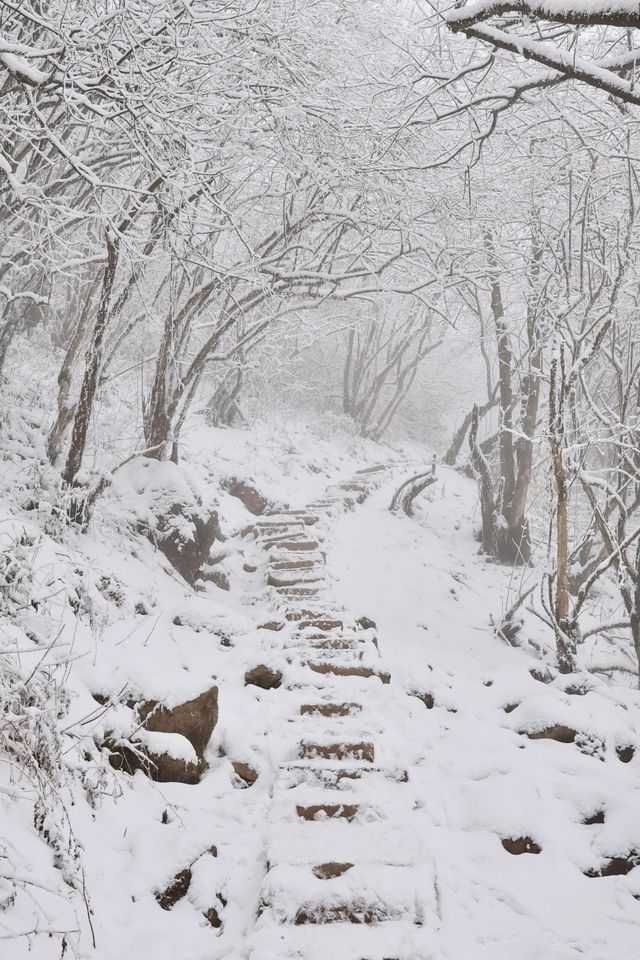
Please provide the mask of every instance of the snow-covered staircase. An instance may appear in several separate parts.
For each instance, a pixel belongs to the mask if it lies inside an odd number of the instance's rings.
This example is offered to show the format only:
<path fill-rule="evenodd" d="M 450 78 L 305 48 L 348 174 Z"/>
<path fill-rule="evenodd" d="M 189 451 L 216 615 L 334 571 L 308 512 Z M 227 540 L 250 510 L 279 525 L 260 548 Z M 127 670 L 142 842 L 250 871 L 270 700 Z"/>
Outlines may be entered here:
<path fill-rule="evenodd" d="M 356 621 L 332 602 L 322 551 L 322 533 L 334 514 L 362 502 L 385 476 L 385 467 L 363 471 L 341 486 L 330 488 L 325 498 L 303 510 L 268 516 L 256 524 L 255 533 L 268 557 L 266 579 L 273 592 L 275 617 L 266 655 L 283 679 L 273 694 L 272 740 L 277 761 L 266 829 L 266 869 L 249 957 L 255 960 L 426 960 L 438 920 L 435 887 L 429 856 L 412 825 L 413 802 L 407 765 L 403 764 L 402 735 L 390 719 L 407 710 L 405 691 L 395 687 L 379 651 L 375 624 L 363 619 Z"/>

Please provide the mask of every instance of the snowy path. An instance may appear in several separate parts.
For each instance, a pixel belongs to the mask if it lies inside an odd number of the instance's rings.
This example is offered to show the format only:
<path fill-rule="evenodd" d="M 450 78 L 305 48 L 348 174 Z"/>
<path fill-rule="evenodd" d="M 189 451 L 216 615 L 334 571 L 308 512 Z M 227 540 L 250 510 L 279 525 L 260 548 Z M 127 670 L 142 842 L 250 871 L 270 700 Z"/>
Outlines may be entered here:
<path fill-rule="evenodd" d="M 479 558 L 473 536 L 475 497 L 470 483 L 450 470 L 422 501 L 417 521 L 391 515 L 387 507 L 397 479 L 380 471 L 361 475 L 301 513 L 271 517 L 255 526 L 273 596 L 274 623 L 265 631 L 264 661 L 278 687 L 261 692 L 272 772 L 264 831 L 266 851 L 257 922 L 249 940 L 249 960 L 492 960 L 625 960 L 640 955 L 640 869 L 616 876 L 598 874 L 640 850 L 638 756 L 621 762 L 620 746 L 638 741 L 637 692 L 611 688 L 590 675 L 563 679 L 523 651 L 501 645 L 490 624 L 508 593 L 511 573 Z M 344 510 L 345 494 L 366 501 L 352 510 Z"/>
<path fill-rule="evenodd" d="M 259 669 L 248 678 L 259 685 L 279 684 L 263 701 L 266 709 L 271 702 L 270 753 L 275 760 L 275 774 L 267 824 L 267 869 L 260 895 L 260 911 L 250 953 L 252 960 L 324 960 L 331 955 L 344 960 L 428 960 L 430 933 L 437 925 L 437 902 L 430 856 L 411 816 L 416 803 L 408 773 L 410 758 L 403 749 L 411 719 L 411 700 L 390 676 L 377 643 L 375 625 L 356 619 L 332 598 L 319 536 L 331 526 L 331 515 L 344 510 L 344 497 L 362 500 L 379 481 L 384 471 L 364 471 L 304 512 L 270 517 L 256 525 L 256 534 L 268 556 L 267 581 L 273 588 L 276 617 L 273 633 L 268 659 L 270 675 Z"/>

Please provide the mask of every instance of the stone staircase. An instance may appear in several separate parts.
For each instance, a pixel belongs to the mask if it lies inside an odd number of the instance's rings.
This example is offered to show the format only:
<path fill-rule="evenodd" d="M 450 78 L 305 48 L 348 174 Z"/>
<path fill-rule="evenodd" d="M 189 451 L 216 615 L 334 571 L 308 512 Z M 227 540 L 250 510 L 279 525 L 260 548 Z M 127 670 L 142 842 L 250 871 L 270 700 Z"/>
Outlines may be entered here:
<path fill-rule="evenodd" d="M 413 800 L 408 769 L 402 762 L 402 734 L 393 719 L 408 712 L 405 692 L 396 688 L 380 654 L 375 624 L 365 619 L 355 621 L 332 601 L 322 548 L 323 533 L 338 512 L 356 508 L 385 477 L 388 468 L 378 467 L 357 472 L 347 483 L 329 488 L 325 497 L 302 510 L 267 516 L 255 524 L 255 535 L 265 554 L 267 583 L 273 591 L 274 620 L 265 626 L 265 657 L 270 673 L 278 677 L 278 689 L 265 690 L 261 701 L 269 717 L 270 756 L 275 767 L 266 828 L 265 873 L 255 929 L 249 944 L 249 958 L 257 960 L 429 960 L 429 941 L 438 924 L 435 885 L 429 858 L 412 826 Z"/>

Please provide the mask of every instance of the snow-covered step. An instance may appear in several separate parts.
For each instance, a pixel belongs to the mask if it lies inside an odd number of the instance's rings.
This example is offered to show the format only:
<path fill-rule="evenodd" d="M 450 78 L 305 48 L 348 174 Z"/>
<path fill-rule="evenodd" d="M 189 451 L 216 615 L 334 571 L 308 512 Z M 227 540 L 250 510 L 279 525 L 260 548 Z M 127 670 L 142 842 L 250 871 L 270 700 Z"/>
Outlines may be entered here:
<path fill-rule="evenodd" d="M 323 686 L 325 682 L 332 683 L 335 690 L 335 684 L 345 684 L 345 696 L 347 684 L 355 684 L 354 689 L 358 689 L 357 684 L 381 683 L 387 685 L 390 681 L 390 674 L 378 665 L 360 663 L 356 661 L 342 661 L 338 658 L 328 658 L 321 660 L 313 655 L 298 662 L 288 664 L 284 673 L 285 683 L 288 687 L 303 686 Z"/>
<path fill-rule="evenodd" d="M 310 569 L 315 567 L 324 568 L 325 564 L 325 558 L 320 552 L 306 553 L 301 556 L 297 555 L 292 557 L 290 553 L 271 550 L 269 558 L 269 568 L 274 571 Z"/>
<path fill-rule="evenodd" d="M 434 955 L 430 948 L 431 939 L 428 932 L 428 925 L 420 926 L 408 920 L 389 921 L 371 925 L 340 923 L 315 926 L 305 925 L 282 926 L 276 923 L 269 911 L 260 919 L 249 956 L 251 960 L 327 960 L 331 958 L 338 960 L 433 960 Z"/>
<path fill-rule="evenodd" d="M 351 803 L 345 802 L 344 798 L 340 797 L 338 802 L 321 801 L 316 803 L 297 803 L 295 807 L 296 813 L 298 817 L 307 821 L 319 821 L 328 819 L 339 818 L 349 821 L 354 820 L 360 809 L 360 805 L 356 803 Z"/>
<path fill-rule="evenodd" d="M 300 706 L 300 715 L 318 716 L 326 718 L 357 715 L 362 712 L 363 706 L 360 702 L 322 702 L 305 703 Z"/>
<path fill-rule="evenodd" d="M 286 823 L 286 827 L 281 830 L 274 829 L 267 845 L 267 861 L 273 865 L 285 864 L 312 865 L 328 861 L 349 862 L 363 864 L 385 864 L 393 866 L 412 866 L 418 863 L 428 863 L 431 859 L 424 840 L 405 823 L 395 822 L 384 819 L 361 823 L 356 820 L 335 817 L 314 820 L 298 819 Z"/>
<path fill-rule="evenodd" d="M 343 651 L 369 651 L 373 653 L 370 646 L 372 641 L 353 634 L 339 635 L 333 633 L 326 635 L 303 632 L 282 638 L 282 645 L 284 649 L 288 649 L 314 652 L 318 650 L 318 655 L 328 655 L 333 652 L 337 654 Z"/>
<path fill-rule="evenodd" d="M 411 792 L 407 787 L 402 792 L 397 784 L 395 790 L 378 790 L 375 794 L 371 791 L 361 790 L 338 791 L 312 785 L 303 784 L 289 790 L 276 791 L 271 814 L 272 821 L 282 824 L 300 819 L 316 822 L 338 817 L 363 823 L 382 820 L 392 821 L 400 816 L 410 815 L 412 807 Z"/>
<path fill-rule="evenodd" d="M 400 766 L 383 766 L 379 765 L 365 766 L 353 764 L 305 761 L 299 760 L 280 765 L 277 782 L 278 786 L 285 789 L 294 787 L 300 784 L 316 784 L 332 790 L 350 790 L 355 782 L 372 789 L 378 789 L 381 782 L 386 781 L 405 783 L 408 779 L 408 771 Z"/>
<path fill-rule="evenodd" d="M 329 488 L 328 493 L 333 496 L 342 498 L 345 504 L 362 504 L 369 494 L 369 489 L 363 484 L 347 484 L 339 486 L 333 488 Z"/>
<path fill-rule="evenodd" d="M 414 806 L 413 792 L 407 784 L 378 778 L 372 790 L 372 782 L 351 781 L 347 789 L 335 790 L 316 783 L 303 783 L 287 788 L 276 786 L 270 817 L 273 822 L 291 821 L 301 817 L 318 821 L 341 813 L 333 808 L 337 806 L 344 808 L 344 817 L 362 822 L 385 819 L 396 822 L 400 817 L 410 817 Z"/>
<path fill-rule="evenodd" d="M 357 742 L 367 739 L 374 739 L 384 734 L 385 730 L 384 722 L 377 712 L 368 711 L 354 716 L 334 717 L 330 718 L 312 717 L 297 713 L 290 718 L 289 727 L 297 732 L 300 737 L 307 739 L 320 735 L 324 738 L 347 739 L 351 742 Z"/>
<path fill-rule="evenodd" d="M 369 637 L 355 634 L 351 635 L 339 636 L 331 635 L 326 638 L 315 638 L 310 649 L 319 653 L 319 659 L 325 659 L 339 657 L 352 657 L 356 660 L 361 661 L 366 660 L 380 667 L 380 651 L 376 640 Z"/>
<path fill-rule="evenodd" d="M 344 922 L 355 924 L 376 924 L 386 920 L 423 922 L 424 910 L 418 910 L 420 890 L 416 888 L 416 874 L 411 869 L 383 864 L 360 866 L 347 860 L 335 861 L 324 861 L 311 867 L 286 864 L 273 866 L 266 876 L 261 895 L 262 907 L 269 909 L 275 923 L 302 925 Z M 333 862 L 340 863 L 345 869 L 333 876 L 324 877 L 318 868 Z"/>
<path fill-rule="evenodd" d="M 285 617 L 288 621 L 297 623 L 299 630 L 311 629 L 317 631 L 326 632 L 339 630 L 343 630 L 344 626 L 344 621 L 335 615 L 323 613 L 320 609 L 318 612 L 310 611 L 306 608 L 288 608 L 285 613 Z"/>
<path fill-rule="evenodd" d="M 289 534 L 302 534 L 307 535 L 306 526 L 302 521 L 290 518 L 282 519 L 274 519 L 258 520 L 254 525 L 255 534 L 258 539 L 282 536 Z"/>
<path fill-rule="evenodd" d="M 381 661 L 377 648 L 366 642 L 358 645 L 353 644 L 348 646 L 346 641 L 342 639 L 339 644 L 334 644 L 329 640 L 319 638 L 308 641 L 304 638 L 300 638 L 300 643 L 287 646 L 287 659 L 292 663 L 298 663 L 305 665 L 319 673 L 345 676 L 356 675 L 362 676 L 369 675 L 364 672 L 353 674 L 349 672 L 349 668 L 371 668 L 375 671 L 381 670 Z"/>
<path fill-rule="evenodd" d="M 318 583 L 324 580 L 325 576 L 324 570 L 319 566 L 307 568 L 288 569 L 275 569 L 270 565 L 267 575 L 267 585 L 277 587 L 290 587 L 308 584 Z"/>
<path fill-rule="evenodd" d="M 375 748 L 373 742 L 369 740 L 355 741 L 334 741 L 329 737 L 312 740 L 304 740 L 300 743 L 299 754 L 300 759 L 340 761 L 360 761 L 368 763 L 373 763 L 375 759 Z"/>
<path fill-rule="evenodd" d="M 317 674 L 339 677 L 359 677 L 364 678 L 375 677 L 385 684 L 390 683 L 390 674 L 374 662 L 366 662 L 373 658 L 357 657 L 347 659 L 337 654 L 321 658 L 314 652 L 311 658 L 304 661 L 304 665 Z"/>
<path fill-rule="evenodd" d="M 335 604 L 327 601 L 323 603 L 318 601 L 303 605 L 291 610 L 292 615 L 290 619 L 293 623 L 309 619 L 334 619 L 338 614 Z M 278 604 L 281 608 L 286 605 Z"/>
<path fill-rule="evenodd" d="M 295 537 L 270 538 L 269 543 L 270 555 L 276 552 L 278 556 L 290 555 L 308 554 L 315 553 L 319 547 L 319 543 L 317 539 L 304 535 L 300 534 Z"/>
<path fill-rule="evenodd" d="M 283 601 L 289 606 L 293 603 L 317 599 L 323 597 L 323 592 L 324 582 L 322 578 L 314 582 L 310 581 L 308 586 L 297 585 L 293 586 L 284 586 L 275 588 L 278 598 Z"/>
<path fill-rule="evenodd" d="M 267 514 L 267 518 L 268 522 L 290 522 L 294 520 L 309 526 L 316 524 L 319 520 L 319 516 L 310 511 L 305 508 L 299 509 L 286 510 L 271 514 Z"/>
<path fill-rule="evenodd" d="M 345 676 L 327 673 L 320 673 L 298 664 L 286 663 L 282 665 L 283 685 L 287 690 L 298 690 L 303 692 L 305 697 L 309 699 L 321 695 L 325 696 L 331 700 L 363 700 L 390 690 L 388 683 L 383 685 L 378 677 L 373 675 L 367 676 L 357 674 Z"/>
<path fill-rule="evenodd" d="M 355 505 L 355 501 L 351 498 L 347 496 L 340 496 L 333 498 L 315 502 L 309 505 L 316 511 L 329 515 L 333 515 L 344 512 L 349 509 L 352 509 Z"/>

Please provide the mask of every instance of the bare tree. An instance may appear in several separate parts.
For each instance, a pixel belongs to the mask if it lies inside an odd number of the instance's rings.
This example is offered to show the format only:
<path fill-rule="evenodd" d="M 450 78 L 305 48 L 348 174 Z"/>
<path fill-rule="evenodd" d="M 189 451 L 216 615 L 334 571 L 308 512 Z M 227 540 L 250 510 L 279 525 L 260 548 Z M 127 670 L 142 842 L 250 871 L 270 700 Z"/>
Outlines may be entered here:
<path fill-rule="evenodd" d="M 408 309 L 396 300 L 384 305 L 378 304 L 366 320 L 352 327 L 347 336 L 347 348 L 343 374 L 343 410 L 355 423 L 363 436 L 379 439 L 388 428 L 415 381 L 421 362 L 442 343 L 443 336 L 432 310 L 419 304 L 409 305 Z"/>
<path fill-rule="evenodd" d="M 626 103 L 640 104 L 640 97 L 635 90 L 635 74 L 640 48 L 633 46 L 632 31 L 640 27 L 640 14 L 623 1 L 592 5 L 570 1 L 551 4 L 532 0 L 507 0 L 503 3 L 492 0 L 475 0 L 458 5 L 446 18 L 450 29 L 494 47 L 518 55 L 547 67 L 564 79 L 574 79 L 603 91 Z M 612 51 L 611 37 L 606 37 L 607 56 L 598 55 L 598 31 L 585 31 L 584 51 L 579 43 L 581 27 L 618 29 L 618 34 Z M 558 32 L 557 23 L 574 29 Z"/>

